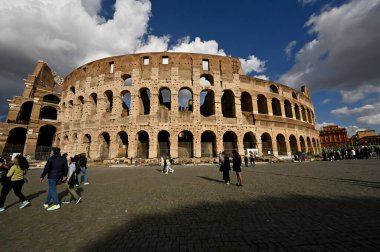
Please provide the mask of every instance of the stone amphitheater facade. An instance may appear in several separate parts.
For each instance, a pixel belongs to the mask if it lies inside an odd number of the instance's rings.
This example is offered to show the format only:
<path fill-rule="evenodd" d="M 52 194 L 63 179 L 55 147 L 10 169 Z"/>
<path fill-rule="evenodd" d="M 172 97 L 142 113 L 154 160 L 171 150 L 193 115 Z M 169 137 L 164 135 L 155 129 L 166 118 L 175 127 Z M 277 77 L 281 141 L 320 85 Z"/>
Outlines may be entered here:
<path fill-rule="evenodd" d="M 260 157 L 273 156 L 286 159 L 299 150 L 319 155 L 320 150 L 319 133 L 316 129 L 316 124 L 314 108 L 307 88 L 303 87 L 298 91 L 284 85 L 244 75 L 239 59 L 230 57 L 202 54 L 164 52 L 160 53 L 145 53 L 110 57 L 91 62 L 77 68 L 62 80 L 46 63 L 39 61 L 34 71 L 25 81 L 25 88 L 22 95 L 8 100 L 10 107 L 6 122 L 0 125 L 0 151 L 3 155 L 15 152 L 21 152 L 37 159 L 47 158 L 50 146 L 58 146 L 70 155 L 85 153 L 92 160 L 102 160 L 119 159 L 129 163 L 137 160 L 148 163 L 157 161 L 159 157 L 169 155 L 181 162 L 213 162 L 217 160 L 218 153 L 224 151 L 228 153 L 235 149 L 242 155 L 249 149 L 256 149 Z"/>
<path fill-rule="evenodd" d="M 220 151 L 230 152 L 234 149 L 243 155 L 247 148 L 258 149 L 260 156 L 273 155 L 277 157 L 288 157 L 298 150 L 315 154 L 320 153 L 319 133 L 316 129 L 315 111 L 307 88 L 303 87 L 298 91 L 284 85 L 244 75 L 239 59 L 230 57 L 202 54 L 164 52 L 162 53 L 145 53 L 110 57 L 94 61 L 77 68 L 65 78 L 58 119 L 61 124 L 55 139 L 55 144 L 61 147 L 62 151 L 70 154 L 85 153 L 90 159 L 99 160 L 119 158 L 130 160 L 140 159 L 146 162 L 155 161 L 160 157 L 168 155 L 180 161 L 187 162 L 215 161 Z"/>

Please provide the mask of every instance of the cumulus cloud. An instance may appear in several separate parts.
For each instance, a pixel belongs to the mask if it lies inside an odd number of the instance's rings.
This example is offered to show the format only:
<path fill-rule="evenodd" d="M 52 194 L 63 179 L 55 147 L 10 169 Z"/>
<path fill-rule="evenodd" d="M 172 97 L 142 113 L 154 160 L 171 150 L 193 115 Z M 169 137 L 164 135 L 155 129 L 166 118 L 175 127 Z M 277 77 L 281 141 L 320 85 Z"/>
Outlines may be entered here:
<path fill-rule="evenodd" d="M 380 125 L 380 102 L 378 101 L 373 103 L 364 105 L 363 106 L 350 109 L 346 106 L 331 111 L 331 114 L 337 116 L 347 116 L 358 115 L 360 116 L 356 119 L 358 123 L 369 125 Z"/>
<path fill-rule="evenodd" d="M 114 7 L 114 15 L 108 20 L 100 16 L 102 9 L 102 0 L 67 0 L 63 1 L 45 0 L 19 0 L 17 1 L 0 1 L 0 59 L 0 73 L 1 87 L 8 87 L 1 93 L 1 97 L 10 98 L 14 95 L 20 95 L 24 86 L 22 79 L 32 72 L 37 60 L 42 59 L 61 75 L 64 76 L 81 64 L 101 58 L 116 55 L 140 52 L 173 51 L 204 53 L 222 55 L 227 55 L 215 40 L 204 41 L 197 37 L 192 41 L 189 37 L 185 37 L 173 45 L 170 44 L 170 35 L 156 36 L 150 33 L 148 24 L 151 14 L 151 2 L 147 0 L 116 0 Z M 255 71 L 261 72 L 265 70 L 263 61 L 250 54 L 247 59 L 242 59 L 244 63 L 244 71 L 248 73 Z M 5 107 L 0 107 L 0 114 L 7 113 Z"/>
<path fill-rule="evenodd" d="M 295 45 L 296 47 L 297 41 L 293 40 L 294 41 L 289 42 L 287 46 L 285 47 L 284 52 L 287 57 L 288 61 L 291 58 Z"/>
<path fill-rule="evenodd" d="M 354 89 L 349 91 L 343 90 L 340 91 L 342 98 L 342 102 L 349 103 L 356 102 L 363 99 L 364 98 L 370 94 L 374 94 L 379 93 L 380 95 L 380 86 L 368 85 L 364 85 L 357 87 Z"/>
<path fill-rule="evenodd" d="M 357 90 L 357 87 L 368 85 L 378 86 L 380 82 L 380 71 L 378 71 L 378 60 L 380 57 L 380 51 L 378 48 L 380 41 L 380 0 L 370 0 L 366 1 L 352 0 L 340 6 L 323 10 L 320 14 L 315 14 L 311 16 L 306 24 L 311 35 L 315 35 L 315 38 L 305 45 L 298 52 L 296 56 L 296 63 L 289 71 L 281 76 L 279 80 L 280 82 L 297 88 L 303 85 L 309 86 L 311 90 L 335 89 L 348 91 Z M 363 96 L 358 95 L 354 99 L 361 99 Z"/>
<path fill-rule="evenodd" d="M 376 106 L 372 105 L 364 105 L 364 106 L 357 108 L 350 109 L 346 106 L 344 106 L 344 107 L 332 110 L 331 113 L 333 115 L 350 115 L 366 113 L 370 113 L 376 109 Z"/>
<path fill-rule="evenodd" d="M 255 56 L 254 55 L 250 55 L 247 59 L 244 59 L 240 58 L 241 64 L 243 69 L 246 74 L 253 72 L 259 72 L 257 73 L 263 72 L 267 69 L 265 69 L 265 64 L 266 62 L 259 59 Z"/>
<path fill-rule="evenodd" d="M 254 77 L 265 80 L 269 80 L 269 77 L 265 75 L 255 75 Z"/>
<path fill-rule="evenodd" d="M 348 129 L 347 130 L 348 137 L 350 137 L 356 134 L 356 132 L 361 131 L 367 130 L 365 129 L 367 128 L 362 128 L 355 125 L 351 125 L 344 128 Z"/>
<path fill-rule="evenodd" d="M 376 114 L 367 116 L 363 116 L 358 118 L 357 121 L 365 124 L 372 125 L 380 125 L 380 113 Z"/>

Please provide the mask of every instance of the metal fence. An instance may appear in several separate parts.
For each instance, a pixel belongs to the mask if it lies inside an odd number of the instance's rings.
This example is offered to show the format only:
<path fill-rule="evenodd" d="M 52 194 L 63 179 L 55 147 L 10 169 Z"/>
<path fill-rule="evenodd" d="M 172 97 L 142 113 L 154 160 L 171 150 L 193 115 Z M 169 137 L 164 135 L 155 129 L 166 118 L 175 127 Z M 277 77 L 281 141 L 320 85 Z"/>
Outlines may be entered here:
<path fill-rule="evenodd" d="M 36 147 L 35 158 L 37 160 L 46 160 L 50 157 L 52 146 L 45 146 L 39 145 Z"/>
<path fill-rule="evenodd" d="M 25 145 L 8 144 L 7 143 L 2 153 L 2 156 L 6 158 L 11 157 L 13 153 L 23 153 Z"/>

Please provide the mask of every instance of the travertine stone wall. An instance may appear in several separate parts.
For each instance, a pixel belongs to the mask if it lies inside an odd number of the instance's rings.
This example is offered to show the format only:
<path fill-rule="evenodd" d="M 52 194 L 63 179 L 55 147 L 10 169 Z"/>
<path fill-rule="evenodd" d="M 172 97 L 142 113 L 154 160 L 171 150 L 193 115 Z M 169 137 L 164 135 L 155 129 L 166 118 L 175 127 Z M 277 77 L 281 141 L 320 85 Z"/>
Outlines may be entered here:
<path fill-rule="evenodd" d="M 195 162 L 214 158 L 219 151 L 237 149 L 241 155 L 247 147 L 258 148 L 261 155 L 266 155 L 269 151 L 276 156 L 289 156 L 297 150 L 316 154 L 320 152 L 319 134 L 316 128 L 314 108 L 306 86 L 299 91 L 284 85 L 244 75 L 239 60 L 235 58 L 202 54 L 180 53 L 144 53 L 106 58 L 91 62 L 76 69 L 65 78 L 58 120 L 62 125 L 57 133 L 56 142 L 70 155 L 82 152 L 87 153 L 91 159 L 103 159 L 121 157 L 155 160 L 164 153 L 183 161 L 190 160 Z M 178 98 L 184 88 L 192 92 L 192 105 L 184 106 L 177 105 L 183 97 Z M 162 89 L 170 90 L 170 109 L 159 102 L 159 94 Z M 260 106 L 267 107 L 268 114 L 259 113 L 258 95 L 264 95 L 267 101 Z M 128 110 L 123 107 L 123 97 L 124 93 L 129 93 L 131 106 Z M 206 87 L 199 82 L 203 76 L 213 85 Z M 207 116 L 200 114 L 213 109 L 215 114 Z M 158 138 L 165 130 L 171 137 Z M 132 80 L 132 86 L 124 82 L 129 76 Z M 204 109 L 200 110 L 202 99 L 206 99 Z M 200 93 L 206 90 L 210 93 L 204 98 Z M 123 131 L 127 138 L 122 140 L 120 136 Z M 241 100 L 243 91 L 248 99 Z M 168 64 L 163 64 L 163 58 L 168 59 Z M 202 67 L 208 61 L 208 70 Z M 209 101 L 214 95 L 214 102 Z M 297 111 L 301 118 L 296 117 Z"/>

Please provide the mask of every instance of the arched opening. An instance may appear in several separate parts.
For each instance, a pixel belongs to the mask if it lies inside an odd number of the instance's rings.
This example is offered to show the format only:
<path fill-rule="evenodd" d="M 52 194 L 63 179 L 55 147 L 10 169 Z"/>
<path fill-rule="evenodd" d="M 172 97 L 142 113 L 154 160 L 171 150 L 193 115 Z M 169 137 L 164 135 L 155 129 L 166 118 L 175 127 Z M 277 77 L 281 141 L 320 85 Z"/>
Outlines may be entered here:
<path fill-rule="evenodd" d="M 278 155 L 287 155 L 287 150 L 286 143 L 284 135 L 280 134 L 278 134 L 276 138 L 277 145 Z"/>
<path fill-rule="evenodd" d="M 260 94 L 257 96 L 257 100 L 258 112 L 260 114 L 268 114 L 268 108 L 267 99 L 264 95 Z"/>
<path fill-rule="evenodd" d="M 170 89 L 165 87 L 160 89 L 158 98 L 159 100 L 160 109 L 166 109 L 171 110 L 171 93 Z"/>
<path fill-rule="evenodd" d="M 25 145 L 27 133 L 27 129 L 21 127 L 17 127 L 9 131 L 8 136 L 2 155 L 3 157 L 7 158 L 13 154 L 14 153 L 23 153 Z"/>
<path fill-rule="evenodd" d="M 35 158 L 37 160 L 47 160 L 50 155 L 52 145 L 55 135 L 56 131 L 56 127 L 55 127 L 51 125 L 45 125 L 40 128 L 38 135 L 37 143 L 36 147 Z"/>
<path fill-rule="evenodd" d="M 313 145 L 312 152 L 311 152 L 314 156 L 318 151 L 316 141 L 313 137 L 312 140 L 312 147 Z"/>
<path fill-rule="evenodd" d="M 131 86 L 133 85 L 133 81 L 131 77 L 132 76 L 128 74 L 124 74 L 123 76 L 122 74 L 123 83 L 124 81 L 124 86 Z"/>
<path fill-rule="evenodd" d="M 83 96 L 79 96 L 78 98 L 79 110 L 79 118 L 81 118 L 83 114 L 84 102 L 84 98 Z"/>
<path fill-rule="evenodd" d="M 311 153 L 313 152 L 313 150 L 310 138 L 308 136 L 306 140 L 307 144 L 308 152 Z"/>
<path fill-rule="evenodd" d="M 75 87 L 71 86 L 69 90 L 74 94 L 75 94 Z"/>
<path fill-rule="evenodd" d="M 121 158 L 122 157 L 128 157 L 128 144 L 129 146 L 128 136 L 126 132 L 124 131 L 120 131 L 117 136 L 118 146 L 118 152 L 117 157 Z"/>
<path fill-rule="evenodd" d="M 206 131 L 202 133 L 201 138 L 201 157 L 215 157 L 217 156 L 216 141 L 216 137 L 213 131 Z"/>
<path fill-rule="evenodd" d="M 273 98 L 272 101 L 272 109 L 273 115 L 278 116 L 282 116 L 281 107 L 280 101 L 276 98 Z"/>
<path fill-rule="evenodd" d="M 179 133 L 178 138 L 178 156 L 181 158 L 192 158 L 193 156 L 193 134 L 189 131 L 183 131 Z"/>
<path fill-rule="evenodd" d="M 106 99 L 106 111 L 107 113 L 111 113 L 113 108 L 113 95 L 112 91 L 108 90 L 104 92 L 104 96 Z"/>
<path fill-rule="evenodd" d="M 291 103 L 287 100 L 285 100 L 284 105 L 285 116 L 288 118 L 293 118 Z"/>
<path fill-rule="evenodd" d="M 273 155 L 272 139 L 271 138 L 270 134 L 266 133 L 264 133 L 261 135 L 262 147 L 262 151 L 263 155 Z"/>
<path fill-rule="evenodd" d="M 169 132 L 165 131 L 160 131 L 158 134 L 158 157 L 166 157 L 170 155 L 170 136 Z"/>
<path fill-rule="evenodd" d="M 300 147 L 302 152 L 306 152 L 306 146 L 305 141 L 303 137 L 304 136 L 300 136 Z"/>
<path fill-rule="evenodd" d="M 296 104 L 294 104 L 295 115 L 297 120 L 301 120 L 299 106 Z"/>
<path fill-rule="evenodd" d="M 270 93 L 277 93 L 278 95 L 279 92 L 277 86 L 273 85 L 270 85 L 269 90 Z"/>
<path fill-rule="evenodd" d="M 136 157 L 139 158 L 147 159 L 149 156 L 149 136 L 147 132 L 145 131 L 139 131 L 137 137 L 137 153 Z"/>
<path fill-rule="evenodd" d="M 122 101 L 122 108 L 123 108 L 122 112 L 122 116 L 128 116 L 130 115 L 131 107 L 131 95 L 129 91 L 124 91 L 121 93 Z"/>
<path fill-rule="evenodd" d="M 202 74 L 199 81 L 201 86 L 204 88 L 213 86 L 214 84 L 214 79 L 212 75 L 208 74 Z"/>
<path fill-rule="evenodd" d="M 139 92 L 140 97 L 140 101 L 139 114 L 142 115 L 149 115 L 150 113 L 150 101 L 151 97 L 150 90 L 147 88 L 141 88 Z"/>
<path fill-rule="evenodd" d="M 96 93 L 92 93 L 89 98 L 90 102 L 90 107 L 91 115 L 95 115 L 97 112 L 97 95 Z"/>
<path fill-rule="evenodd" d="M 223 138 L 223 145 L 224 151 L 227 155 L 231 155 L 233 150 L 237 150 L 237 136 L 234 132 L 230 131 L 228 131 L 224 133 Z"/>
<path fill-rule="evenodd" d="M 297 99 L 297 95 L 293 90 L 292 94 L 292 98 Z"/>
<path fill-rule="evenodd" d="M 200 94 L 200 111 L 201 115 L 207 117 L 215 114 L 215 96 L 213 91 L 211 90 L 203 90 Z"/>
<path fill-rule="evenodd" d="M 292 155 L 295 155 L 298 151 L 297 140 L 295 136 L 294 135 L 290 135 L 289 137 L 289 141 Z"/>
<path fill-rule="evenodd" d="M 89 134 L 85 134 L 83 137 L 83 145 L 85 153 L 87 158 L 90 158 L 90 154 L 91 140 L 91 135 Z"/>
<path fill-rule="evenodd" d="M 251 112 L 252 114 L 253 110 L 252 103 L 252 99 L 251 95 L 247 92 L 242 92 L 241 97 L 241 110 L 244 112 Z"/>
<path fill-rule="evenodd" d="M 56 120 L 57 118 L 57 109 L 51 106 L 46 106 L 42 108 L 40 112 L 40 119 Z"/>
<path fill-rule="evenodd" d="M 250 149 L 257 148 L 257 143 L 255 135 L 252 132 L 248 132 L 244 134 L 243 141 L 244 150 Z"/>
<path fill-rule="evenodd" d="M 222 111 L 223 117 L 231 118 L 235 118 L 236 117 L 235 104 L 235 97 L 234 93 L 230 90 L 224 90 L 222 94 L 221 102 L 222 107 Z"/>
<path fill-rule="evenodd" d="M 49 94 L 50 95 L 45 95 L 43 98 L 43 102 L 58 104 L 59 104 L 60 100 L 60 98 L 55 95 Z"/>
<path fill-rule="evenodd" d="M 99 143 L 100 153 L 99 158 L 102 160 L 107 159 L 109 158 L 110 144 L 110 136 L 108 132 L 103 132 L 99 137 Z"/>
<path fill-rule="evenodd" d="M 181 88 L 178 94 L 178 110 L 181 111 L 193 111 L 193 94 L 191 90 L 187 88 Z"/>
<path fill-rule="evenodd" d="M 309 123 L 311 123 L 312 122 L 311 117 L 310 111 L 307 107 L 307 118 Z"/>
<path fill-rule="evenodd" d="M 302 120 L 305 121 L 307 121 L 306 112 L 305 108 L 301 105 Z"/>
<path fill-rule="evenodd" d="M 28 101 L 28 102 L 23 103 L 21 107 L 20 111 L 17 118 L 17 122 L 24 123 L 28 123 L 30 119 L 33 106 L 33 102 L 32 101 Z"/>

